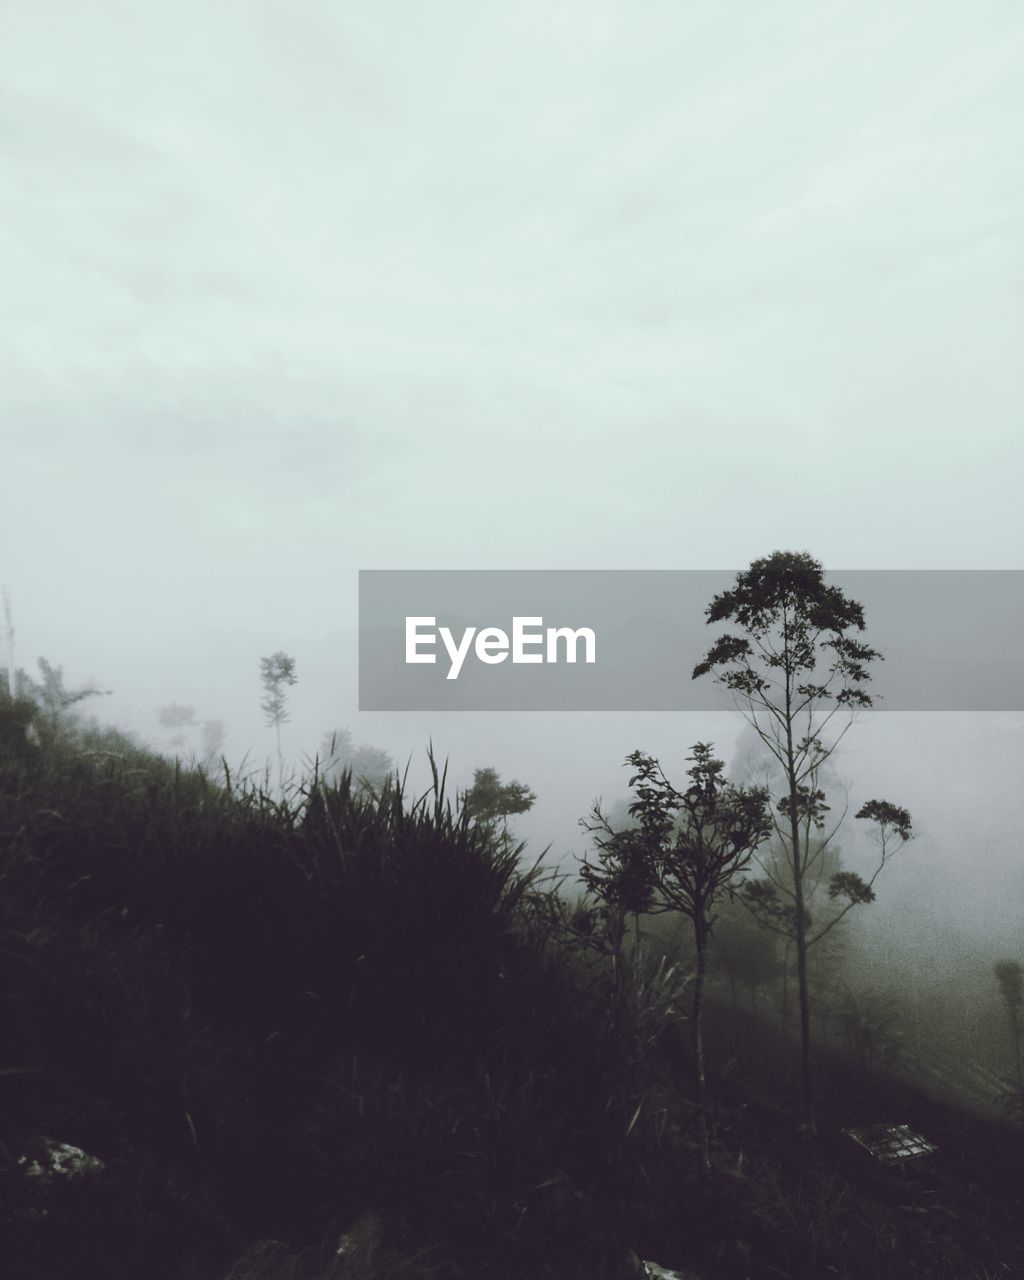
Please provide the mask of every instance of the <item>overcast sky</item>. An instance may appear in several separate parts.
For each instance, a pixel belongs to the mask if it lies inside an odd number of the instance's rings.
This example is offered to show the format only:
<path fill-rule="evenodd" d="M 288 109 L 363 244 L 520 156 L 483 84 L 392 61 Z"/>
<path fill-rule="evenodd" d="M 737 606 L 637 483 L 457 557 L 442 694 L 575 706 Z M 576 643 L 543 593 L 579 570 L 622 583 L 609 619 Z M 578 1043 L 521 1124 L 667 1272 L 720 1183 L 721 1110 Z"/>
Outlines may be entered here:
<path fill-rule="evenodd" d="M 1020 529 L 1024 240 L 1024 10 L 1016 2 L 672 3 L 239 0 L 6 0 L 0 11 L 0 579 L 11 586 L 22 665 L 42 654 L 117 691 L 109 704 L 131 726 L 155 734 L 154 707 L 175 699 L 225 717 L 239 752 L 259 730 L 257 658 L 280 647 L 298 657 L 301 732 L 352 717 L 352 669 L 339 632 L 355 623 L 359 568 L 738 568 L 779 547 L 810 550 L 830 568 L 1022 568 Z M 504 735 L 508 720 L 465 717 L 479 742 Z M 593 742 L 593 718 L 568 720 L 563 742 Z"/>

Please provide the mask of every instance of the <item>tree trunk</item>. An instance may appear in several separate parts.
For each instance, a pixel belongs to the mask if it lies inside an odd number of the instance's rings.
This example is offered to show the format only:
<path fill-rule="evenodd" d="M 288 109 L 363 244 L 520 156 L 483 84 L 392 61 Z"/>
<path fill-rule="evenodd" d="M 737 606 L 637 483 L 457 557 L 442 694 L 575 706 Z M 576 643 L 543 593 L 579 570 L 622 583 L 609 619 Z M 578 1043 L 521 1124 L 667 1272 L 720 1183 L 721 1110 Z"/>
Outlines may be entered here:
<path fill-rule="evenodd" d="M 804 900 L 803 869 L 800 849 L 799 818 L 797 807 L 798 796 L 795 769 L 792 765 L 789 770 L 790 792 L 790 812 L 795 908 L 795 933 L 801 1045 L 801 1099 L 803 1124 L 809 1133 L 815 1132 L 814 1099 L 811 1053 L 811 1031 L 807 965 L 806 909 Z M 790 757 L 792 761 L 792 746 L 790 737 Z"/>
<path fill-rule="evenodd" d="M 795 928 L 801 1045 L 801 1105 L 803 1126 L 806 1132 L 813 1134 L 815 1129 L 813 1080 L 812 1075 L 810 1010 L 807 971 L 807 926 L 803 879 L 804 871 L 800 839 L 798 801 L 799 797 L 793 736 L 792 690 L 788 664 L 789 646 L 787 633 L 786 640 L 787 670 L 785 697 L 786 753 L 792 865 L 794 880 Z"/>
<path fill-rule="evenodd" d="M 698 1145 L 698 1173 L 704 1179 L 712 1173 L 711 1163 L 703 1035 L 703 1000 L 706 966 L 706 938 L 703 926 L 695 921 L 696 965 L 693 998 L 691 1030 L 694 1061 L 694 1075 Z"/>

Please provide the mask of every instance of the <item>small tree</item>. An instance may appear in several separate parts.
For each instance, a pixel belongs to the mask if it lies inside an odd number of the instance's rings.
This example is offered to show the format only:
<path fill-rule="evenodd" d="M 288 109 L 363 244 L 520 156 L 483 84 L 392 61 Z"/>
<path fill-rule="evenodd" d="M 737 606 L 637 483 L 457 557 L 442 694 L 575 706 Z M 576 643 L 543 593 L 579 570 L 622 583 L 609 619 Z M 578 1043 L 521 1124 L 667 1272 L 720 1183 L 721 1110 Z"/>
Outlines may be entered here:
<path fill-rule="evenodd" d="M 863 686 L 870 679 L 869 664 L 883 656 L 851 634 L 865 630 L 863 607 L 824 581 L 822 565 L 807 553 L 776 552 L 738 575 L 733 588 L 715 597 L 706 610 L 709 624 L 731 619 L 741 632 L 720 636 L 693 672 L 693 679 L 709 673 L 734 695 L 735 704 L 781 767 L 784 791 L 777 803 L 776 838 L 783 853 L 786 875 L 751 886 L 749 900 L 765 921 L 788 933 L 795 942 L 801 1037 L 802 1106 L 806 1128 L 814 1130 L 814 1107 L 807 955 L 812 924 L 807 907 L 808 892 L 821 865 L 815 851 L 824 850 L 839 824 L 825 836 L 827 805 L 818 783 L 821 766 L 833 754 L 860 709 L 873 705 Z M 910 814 L 884 800 L 871 800 L 856 816 L 877 821 L 881 835 L 881 860 L 869 882 L 852 872 L 843 870 L 831 876 L 829 898 L 846 904 L 816 937 L 824 936 L 852 906 L 873 900 L 872 884 L 888 858 L 911 837 Z"/>
<path fill-rule="evenodd" d="M 528 811 L 536 801 L 535 793 L 523 784 L 515 781 L 503 784 L 497 771 L 493 768 L 475 769 L 473 785 L 461 796 L 462 811 L 478 825 L 487 826 L 497 835 L 499 822 L 501 826 L 500 840 L 505 848 L 509 846 L 508 817 Z"/>
<path fill-rule="evenodd" d="M 261 679 L 266 694 L 260 705 L 266 716 L 266 725 L 275 729 L 279 769 L 279 787 L 283 795 L 283 780 L 284 768 L 280 726 L 288 720 L 285 687 L 296 684 L 295 660 L 282 651 L 278 651 L 260 661 Z"/>
<path fill-rule="evenodd" d="M 993 970 L 1008 1017 L 1014 1049 L 1017 1082 L 1018 1088 L 1024 1088 L 1024 1077 L 1022 1073 L 1021 1038 L 1021 1023 L 1024 1010 L 1024 967 L 1017 961 L 1005 959 L 994 964 Z"/>
<path fill-rule="evenodd" d="M 712 746 L 697 742 L 690 757 L 689 786 L 681 793 L 669 782 L 656 759 L 637 750 L 626 761 L 636 771 L 629 782 L 637 797 L 629 808 L 639 825 L 626 831 L 612 832 L 596 805 L 592 826 L 599 852 L 599 867 L 584 863 L 583 880 L 601 896 L 616 899 L 636 910 L 677 911 L 690 921 L 696 956 L 690 1024 L 693 1049 L 700 1169 L 703 1175 L 711 1171 L 703 1030 L 703 1003 L 708 951 L 719 901 L 749 865 L 755 849 L 771 834 L 767 792 L 758 788 L 737 787 L 724 782 L 724 763 L 714 758 Z"/>

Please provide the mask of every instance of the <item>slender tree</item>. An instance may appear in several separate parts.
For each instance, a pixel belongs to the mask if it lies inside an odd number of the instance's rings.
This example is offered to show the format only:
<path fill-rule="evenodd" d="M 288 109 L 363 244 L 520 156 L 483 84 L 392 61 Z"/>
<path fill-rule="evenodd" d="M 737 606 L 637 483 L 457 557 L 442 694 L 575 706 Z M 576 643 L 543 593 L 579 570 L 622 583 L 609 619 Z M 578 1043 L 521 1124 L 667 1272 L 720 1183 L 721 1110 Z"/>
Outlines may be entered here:
<path fill-rule="evenodd" d="M 597 868 L 584 862 L 583 877 L 589 888 L 636 911 L 677 911 L 690 921 L 696 956 L 690 1023 L 693 1052 L 700 1172 L 706 1176 L 711 1170 L 703 1027 L 703 1007 L 708 951 L 719 902 L 747 868 L 756 848 L 772 833 L 768 793 L 760 788 L 735 787 L 723 780 L 724 763 L 714 758 L 712 746 L 697 742 L 690 757 L 689 786 L 681 793 L 669 782 L 656 759 L 637 750 L 626 761 L 635 771 L 630 783 L 637 797 L 629 808 L 638 825 L 615 833 L 596 805 L 591 826 L 600 855 Z"/>
<path fill-rule="evenodd" d="M 826 799 L 818 784 L 822 764 L 831 756 L 861 710 L 873 704 L 864 686 L 870 679 L 869 665 L 883 656 L 855 636 L 865 628 L 863 607 L 824 581 L 823 566 L 807 553 L 777 552 L 738 574 L 734 588 L 716 596 L 706 610 L 708 624 L 733 621 L 740 631 L 720 636 L 693 672 L 693 679 L 709 674 L 733 694 L 735 704 L 781 768 L 784 783 L 775 810 L 775 833 L 786 866 L 786 875 L 751 885 L 748 898 L 761 917 L 792 936 L 795 945 L 800 1019 L 802 1106 L 805 1127 L 814 1131 L 814 1105 L 807 961 L 808 946 L 834 927 L 853 905 L 874 900 L 872 885 L 885 863 L 911 836 L 910 814 L 884 800 L 870 800 L 857 815 L 878 824 L 881 860 L 869 881 L 848 870 L 832 875 L 828 894 L 839 910 L 814 935 L 806 898 L 820 866 L 819 858 L 840 825 L 828 829 Z"/>
<path fill-rule="evenodd" d="M 994 964 L 993 970 L 1007 1013 L 1014 1047 L 1016 1074 L 1018 1088 L 1024 1088 L 1024 1077 L 1022 1073 L 1021 1036 L 1021 1023 L 1024 1012 L 1024 967 L 1018 961 L 1005 959 Z"/>
<path fill-rule="evenodd" d="M 281 725 L 288 721 L 285 688 L 296 683 L 295 660 L 281 650 L 260 660 L 261 680 L 266 694 L 260 705 L 265 714 L 267 726 L 275 728 L 279 770 L 279 789 L 283 795 L 283 777 L 284 769 L 281 736 Z"/>
<path fill-rule="evenodd" d="M 221 719 L 211 719 L 201 722 L 201 748 L 203 764 L 208 769 L 214 768 L 221 759 L 226 735 L 224 723 Z"/>

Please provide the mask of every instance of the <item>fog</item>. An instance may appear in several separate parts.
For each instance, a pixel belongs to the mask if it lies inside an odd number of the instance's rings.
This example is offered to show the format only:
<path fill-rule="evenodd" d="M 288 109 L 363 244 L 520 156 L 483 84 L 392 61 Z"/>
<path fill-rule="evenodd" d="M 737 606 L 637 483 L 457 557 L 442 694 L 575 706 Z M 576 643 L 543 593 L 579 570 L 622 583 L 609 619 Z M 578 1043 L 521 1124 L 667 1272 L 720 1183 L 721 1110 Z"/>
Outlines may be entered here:
<path fill-rule="evenodd" d="M 286 750 L 296 768 L 336 726 L 418 765 L 431 738 L 461 784 L 482 764 L 529 783 L 539 796 L 520 833 L 559 860 L 583 848 L 575 823 L 594 797 L 624 793 L 623 756 L 639 745 L 682 768 L 690 743 L 707 737 L 728 757 L 740 725 L 727 717 L 501 714 L 413 716 L 358 714 L 355 689 L 356 571 L 361 568 L 737 568 L 777 547 L 807 548 L 831 569 L 1019 567 L 1021 171 L 1021 15 L 997 2 L 940 14 L 927 4 L 806 6 L 528 5 L 502 10 L 459 3 L 289 6 L 265 0 L 245 5 L 7 4 L 0 53 L 5 181 L 0 246 L 0 399 L 5 426 L 0 571 L 12 594 L 18 663 L 62 662 L 69 681 L 112 689 L 100 716 L 158 743 L 157 707 L 175 700 L 225 722 L 227 759 L 260 763 L 271 752 L 258 709 L 258 658 L 280 648 L 298 661 Z M 922 834 L 869 913 L 879 931 L 982 930 L 1005 946 L 1015 939 L 1021 716 L 880 715 L 850 735 L 840 759 L 855 795 L 893 794 L 913 810 Z"/>
<path fill-rule="evenodd" d="M 280 748 L 293 783 L 308 774 L 332 730 L 386 751 L 414 793 L 429 788 L 428 747 L 446 764 L 452 799 L 486 766 L 537 794 L 510 830 L 571 887 L 590 843 L 579 821 L 596 802 L 621 814 L 631 798 L 626 755 L 642 749 L 683 787 L 692 745 L 707 741 L 739 778 L 751 739 L 739 713 L 385 712 L 358 709 L 358 575 L 361 570 L 740 569 L 777 550 L 809 551 L 829 571 L 1020 569 L 1024 326 L 1024 10 L 1008 3 L 686 4 L 523 0 L 522 4 L 200 0 L 6 0 L 0 26 L 0 570 L 12 631 L 0 636 L 0 667 L 60 664 L 67 688 L 102 691 L 74 708 L 168 756 L 198 748 L 198 726 L 175 749 L 159 710 L 175 703 L 224 726 L 223 761 L 234 776 L 275 778 L 278 745 L 261 709 L 260 659 L 282 651 L 296 661 Z M 361 1211 L 363 1161 L 399 1164 L 373 1130 L 405 1125 L 404 1074 L 380 1069 L 366 1147 L 331 1144 L 348 1086 L 337 1054 L 369 1048 L 328 1012 L 364 991 L 370 1031 L 391 997 L 365 953 L 394 946 L 397 995 L 421 960 L 401 888 L 379 902 L 380 936 L 361 944 L 357 897 L 328 859 L 322 902 L 259 844 L 262 876 L 236 911 L 231 868 L 248 868 L 234 810 L 180 843 L 172 768 L 153 824 L 136 826 L 131 770 L 124 785 L 124 850 L 143 840 L 150 862 L 119 877 L 107 867 L 104 798 L 82 801 L 89 874 L 56 836 L 66 759 L 54 753 L 44 805 L 22 783 L 37 746 L 9 729 L 12 807 L 10 948 L 17 1062 L 42 1063 L 32 1125 L 77 1143 L 76 1116 L 45 1091 L 90 1061 L 81 1133 L 140 1163 L 142 1181 L 205 1185 L 232 1245 L 186 1274 L 224 1276 L 265 1200 L 282 1202 L 280 1240 L 312 1240 L 308 1206 L 331 1198 L 342 1167 Z M 998 992 L 993 964 L 1022 960 L 1024 710 L 1009 693 L 1004 710 L 864 711 L 830 760 L 830 797 L 849 797 L 837 845 L 843 867 L 870 876 L 874 848 L 853 814 L 878 797 L 910 810 L 915 836 L 836 931 L 835 957 L 811 960 L 815 1046 L 846 1048 L 860 1067 L 857 1123 L 883 1098 L 902 1122 L 891 1061 L 941 1096 L 1003 1122 L 1012 1098 L 1010 1023 L 1020 1072 L 1020 1010 Z M 750 940 L 724 905 L 720 967 L 711 951 L 709 1065 L 722 1168 L 789 1167 L 768 1098 L 757 1053 L 789 1064 L 794 1018 L 789 971 L 762 936 L 746 953 L 763 985 L 727 968 L 729 939 Z M 559 986 L 525 967 L 519 1013 L 530 1088 L 576 1072 L 580 1119 L 561 1126 L 558 1096 L 508 1112 L 540 1135 L 507 1199 L 520 1216 L 570 1168 L 615 1168 L 638 1117 L 579 1160 L 576 1136 L 618 1122 L 598 1068 L 562 1046 Z M 963 1205 L 968 1227 L 927 1275 L 1008 1274 L 1018 1205 L 988 1241 L 988 1150 L 925 1108 L 956 1166 L 921 1237 L 938 1251 Z M 514 928 L 487 915 L 478 950 L 437 969 L 439 1062 L 447 1063 L 444 1016 L 460 1029 L 463 975 L 490 1018 L 508 988 L 485 985 Z M 646 945 L 691 963 L 681 918 L 635 919 L 634 979 Z M 804 1181 L 784 1194 L 769 1173 L 750 1238 L 775 1214 L 781 1240 L 804 1212 Z M 273 808 L 269 782 L 260 832 L 321 859 L 320 837 Z M 445 1186 L 463 1102 L 440 1089 L 436 1187 Z M 854 1241 L 890 1239 L 856 1203 L 832 1261 Z M 681 1262 L 703 1268 L 668 1198 L 661 1218 Z M 66 1051 L 35 1024 L 52 995 L 74 1035 Z M 829 1124 L 847 1123 L 844 1076 L 825 1068 Z M 245 1112 L 255 1079 L 275 1117 L 260 1131 Z M 841 1274 L 816 1255 L 804 1273 L 781 1251 L 772 1274 Z M 250 1203 L 216 1200 L 252 1162 Z M 1008 1188 L 1019 1184 L 1012 1147 L 992 1164 Z M 827 1162 L 818 1169 L 826 1223 L 836 1182 Z M 444 1213 L 422 1229 L 427 1251 L 449 1231 Z M 577 993 L 585 1034 L 607 1025 Z M 581 1223 L 603 1224 L 600 1180 Z M 274 923 L 280 981 L 259 938 Z M 30 826 L 39 861 L 14 856 Z M 894 644 L 867 616 L 867 641 Z M 169 1198 L 152 1220 L 178 1222 Z M 90 1033 L 91 1009 L 115 1030 Z"/>

